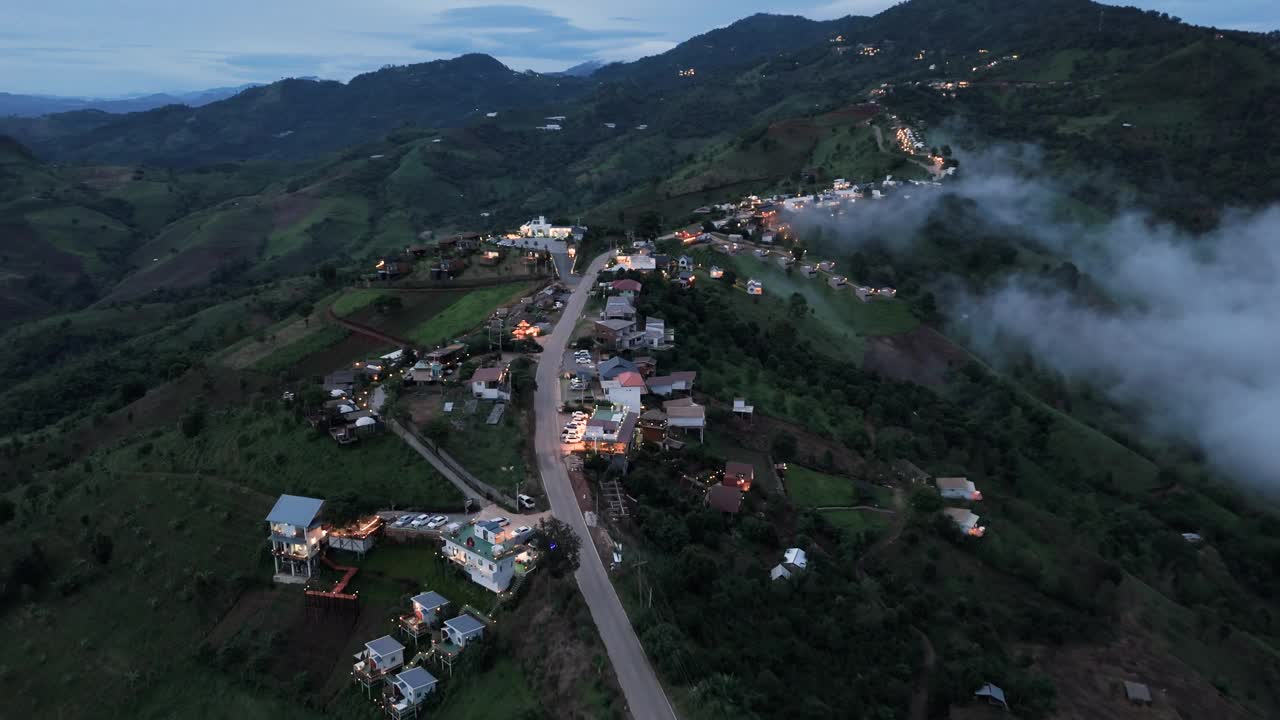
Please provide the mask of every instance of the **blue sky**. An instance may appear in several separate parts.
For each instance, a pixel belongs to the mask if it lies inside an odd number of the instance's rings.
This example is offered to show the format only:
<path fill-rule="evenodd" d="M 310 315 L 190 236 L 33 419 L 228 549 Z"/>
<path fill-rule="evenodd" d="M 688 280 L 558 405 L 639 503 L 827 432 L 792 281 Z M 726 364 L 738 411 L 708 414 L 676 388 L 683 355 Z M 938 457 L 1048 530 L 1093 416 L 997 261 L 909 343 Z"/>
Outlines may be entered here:
<path fill-rule="evenodd" d="M 343 80 L 384 65 L 418 62 L 470 52 L 489 53 L 516 69 L 558 70 L 585 60 L 628 60 L 665 51 L 686 38 L 757 12 L 783 12 L 824 19 L 850 14 L 872 14 L 893 4 L 893 0 L 801 0 L 787 5 L 756 0 L 559 0 L 514 0 L 507 4 L 454 0 L 230 0 L 197 3 L 169 0 L 15 0 L 21 7 L 0 32 L 0 92 L 103 96 L 159 91 L 190 90 L 311 75 Z M 1280 29 L 1280 4 L 1272 0 L 1127 0 L 1126 4 L 1159 9 L 1198 24 L 1253 30 Z"/>

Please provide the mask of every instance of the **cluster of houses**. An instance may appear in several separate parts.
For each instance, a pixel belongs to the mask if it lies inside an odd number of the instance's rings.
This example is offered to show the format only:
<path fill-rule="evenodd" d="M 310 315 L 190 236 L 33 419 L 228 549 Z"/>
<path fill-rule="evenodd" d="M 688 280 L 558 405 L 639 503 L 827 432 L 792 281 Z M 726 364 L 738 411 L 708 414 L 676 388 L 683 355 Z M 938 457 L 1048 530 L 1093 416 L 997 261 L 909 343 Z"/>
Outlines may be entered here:
<path fill-rule="evenodd" d="M 406 663 L 406 646 L 390 634 L 365 643 L 364 649 L 354 656 L 352 677 L 387 715 L 397 720 L 418 717 L 428 699 L 436 690 L 441 681 L 424 666 L 433 661 L 452 675 L 453 663 L 468 645 L 481 641 L 489 627 L 489 621 L 477 612 L 467 608 L 451 618 L 445 620 L 450 601 L 439 593 L 427 591 L 410 598 L 411 612 L 398 618 L 397 629 L 417 650 L 423 641 L 431 643 Z"/>
<path fill-rule="evenodd" d="M 740 461 L 728 461 L 722 471 L 713 478 L 713 482 L 708 489 L 705 498 L 706 505 L 722 513 L 736 514 L 740 511 L 744 497 L 754 482 L 754 466 Z"/>
<path fill-rule="evenodd" d="M 322 387 L 328 396 L 320 407 L 306 408 L 306 419 L 314 427 L 327 431 L 338 445 L 348 445 L 379 431 L 381 424 L 379 403 L 383 397 L 376 384 L 405 363 L 409 356 L 404 350 L 397 350 L 377 358 L 355 362 L 350 369 L 339 370 L 324 377 Z"/>
<path fill-rule="evenodd" d="M 974 483 L 963 477 L 937 477 L 934 482 L 939 493 L 944 500 L 957 500 L 965 502 L 977 502 L 982 500 L 982 494 L 977 489 Z M 943 509 L 943 514 L 950 519 L 961 532 L 968 536 L 981 538 L 985 533 L 986 527 L 980 524 L 980 516 L 976 514 L 968 507 L 948 507 Z"/>

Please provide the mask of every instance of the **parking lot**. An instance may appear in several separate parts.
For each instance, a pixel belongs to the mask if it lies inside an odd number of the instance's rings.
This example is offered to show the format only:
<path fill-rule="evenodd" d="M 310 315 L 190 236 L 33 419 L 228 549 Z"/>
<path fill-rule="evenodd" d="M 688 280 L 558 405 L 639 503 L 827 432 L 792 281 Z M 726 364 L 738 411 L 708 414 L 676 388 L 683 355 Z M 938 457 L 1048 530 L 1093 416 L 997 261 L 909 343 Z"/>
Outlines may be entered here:
<path fill-rule="evenodd" d="M 387 531 L 411 536 L 416 535 L 439 535 L 452 523 L 464 524 L 472 520 L 483 520 L 496 519 L 506 522 L 506 527 L 518 528 L 522 527 L 535 528 L 540 521 L 550 514 L 545 511 L 527 511 L 523 513 L 512 513 L 495 504 L 489 504 L 475 514 L 449 513 L 423 513 L 408 511 L 382 511 L 378 513 L 386 522 Z M 412 518 L 412 521 L 402 521 L 401 518 Z M 438 518 L 443 518 L 443 522 L 438 522 Z"/>

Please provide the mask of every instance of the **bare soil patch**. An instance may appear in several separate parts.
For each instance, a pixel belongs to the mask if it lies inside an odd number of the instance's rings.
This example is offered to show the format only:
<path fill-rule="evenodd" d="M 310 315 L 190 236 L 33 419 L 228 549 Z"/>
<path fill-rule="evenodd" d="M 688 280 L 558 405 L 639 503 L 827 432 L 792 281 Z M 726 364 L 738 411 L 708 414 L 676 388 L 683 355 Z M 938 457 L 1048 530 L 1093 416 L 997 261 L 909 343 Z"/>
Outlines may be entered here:
<path fill-rule="evenodd" d="M 966 351 L 932 328 L 922 326 L 903 334 L 877 337 L 869 339 L 863 366 L 870 371 L 895 380 L 914 382 L 921 385 L 937 387 L 943 385 L 948 371 L 961 367 L 972 359 Z"/>
<path fill-rule="evenodd" d="M 271 204 L 272 226 L 277 230 L 290 227 L 299 222 L 314 210 L 319 203 L 317 199 L 307 195 L 298 193 L 282 195 Z"/>
<path fill-rule="evenodd" d="M 346 366 L 356 359 L 364 357 L 386 347 L 386 344 L 372 338 L 356 333 L 351 333 L 347 338 L 319 352 L 310 355 L 296 366 L 298 376 L 324 375 Z"/>
<path fill-rule="evenodd" d="M 253 340 L 222 358 L 222 364 L 234 369 L 243 369 L 251 367 L 276 351 L 324 327 L 323 313 L 313 313 L 307 320 L 299 319 L 276 331 L 262 341 Z"/>

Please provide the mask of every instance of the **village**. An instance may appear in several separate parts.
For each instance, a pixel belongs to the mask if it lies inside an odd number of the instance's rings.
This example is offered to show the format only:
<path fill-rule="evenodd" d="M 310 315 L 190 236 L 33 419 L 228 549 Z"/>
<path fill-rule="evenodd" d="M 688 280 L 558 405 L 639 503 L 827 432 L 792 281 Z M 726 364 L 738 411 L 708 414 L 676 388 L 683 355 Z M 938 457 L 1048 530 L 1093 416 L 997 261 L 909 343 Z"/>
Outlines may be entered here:
<path fill-rule="evenodd" d="M 379 257 L 366 288 L 424 274 L 435 281 L 466 275 L 459 257 L 514 273 L 537 274 L 516 299 L 495 306 L 477 326 L 432 348 L 403 342 L 392 350 L 329 372 L 319 385 L 289 388 L 282 399 L 298 406 L 305 421 L 354 453 L 368 437 L 393 432 L 462 492 L 466 502 L 455 508 L 379 508 L 337 520 L 326 498 L 281 495 L 266 520 L 276 584 L 297 585 L 310 614 L 339 617 L 360 613 L 360 566 L 382 544 L 429 548 L 420 561 L 442 564 L 494 599 L 489 607 L 453 600 L 457 586 L 428 585 L 417 588 L 385 634 L 365 639 L 351 666 L 351 680 L 379 710 L 394 718 L 415 717 L 430 707 L 439 687 L 467 679 L 454 671 L 469 647 L 498 632 L 496 618 L 518 602 L 522 588 L 555 546 L 545 529 L 550 516 L 577 515 L 590 537 L 583 550 L 610 573 L 625 575 L 629 555 L 611 533 L 639 509 L 621 482 L 635 462 L 663 456 L 676 464 L 691 447 L 725 457 L 719 466 L 688 465 L 684 477 L 707 508 L 728 518 L 747 512 L 755 488 L 786 489 L 809 478 L 838 479 L 741 447 L 731 436 L 753 431 L 759 400 L 743 395 L 709 396 L 698 389 L 698 365 L 668 365 L 663 359 L 679 346 L 680 328 L 636 307 L 647 288 L 671 286 L 688 293 L 711 281 L 757 303 L 766 298 L 766 280 L 731 271 L 738 259 L 843 293 L 862 303 L 896 303 L 896 288 L 867 286 L 840 274 L 836 261 L 808 259 L 788 220 L 802 212 L 854 212 L 854 203 L 888 201 L 902 191 L 927 191 L 938 183 L 886 180 L 858 185 L 841 179 L 815 195 L 757 197 L 695 209 L 694 216 L 715 217 L 657 238 L 635 240 L 604 255 L 598 272 L 573 273 L 586 228 L 534 218 L 513 232 L 486 236 L 469 232 L 407 247 L 403 255 Z M 940 512 L 960 534 L 977 540 L 988 531 L 972 508 L 983 496 L 965 477 L 932 477 L 903 460 L 907 471 L 857 490 L 871 505 L 851 512 L 873 518 L 872 527 L 894 514 L 901 488 L 929 482 L 947 505 Z M 505 447 L 530 447 L 516 436 L 554 422 L 559 443 L 552 462 L 564 464 L 574 507 L 559 507 L 532 468 L 538 460 Z M 556 417 L 533 417 L 519 367 L 532 361 L 555 372 Z M 808 569 L 810 548 L 790 545 L 762 579 L 785 582 Z M 510 461 L 499 468 L 467 467 L 466 446 L 498 439 Z M 564 348 L 548 344 L 561 326 L 568 332 Z M 336 318 L 357 331 L 383 335 L 379 329 Z M 448 442 L 431 437 L 434 428 L 447 429 Z M 730 417 L 729 427 L 716 428 L 713 417 Z"/>

